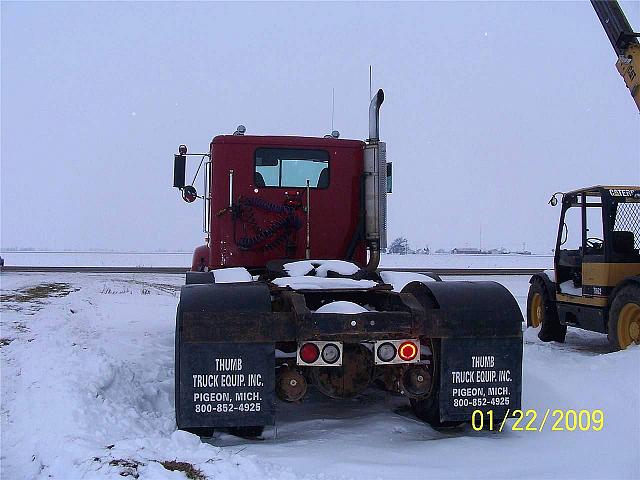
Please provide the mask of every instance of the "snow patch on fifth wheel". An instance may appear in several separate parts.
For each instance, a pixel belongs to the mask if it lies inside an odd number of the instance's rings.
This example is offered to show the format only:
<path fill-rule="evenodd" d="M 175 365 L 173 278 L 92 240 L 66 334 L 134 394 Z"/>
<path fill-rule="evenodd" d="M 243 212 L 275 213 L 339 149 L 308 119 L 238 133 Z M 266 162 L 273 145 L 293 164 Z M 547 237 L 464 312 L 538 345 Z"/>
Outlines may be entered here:
<path fill-rule="evenodd" d="M 288 277 L 276 278 L 271 282 L 283 288 L 287 286 L 295 290 L 301 290 L 312 289 L 316 290 L 347 289 L 366 289 L 375 287 L 378 283 L 368 280 L 356 280 L 345 278 L 327 278 L 307 276 L 300 277 Z"/>
<path fill-rule="evenodd" d="M 349 314 L 357 314 L 367 312 L 368 310 L 361 306 L 355 303 L 347 301 L 334 301 L 326 304 L 317 309 L 314 313 L 326 313 Z"/>

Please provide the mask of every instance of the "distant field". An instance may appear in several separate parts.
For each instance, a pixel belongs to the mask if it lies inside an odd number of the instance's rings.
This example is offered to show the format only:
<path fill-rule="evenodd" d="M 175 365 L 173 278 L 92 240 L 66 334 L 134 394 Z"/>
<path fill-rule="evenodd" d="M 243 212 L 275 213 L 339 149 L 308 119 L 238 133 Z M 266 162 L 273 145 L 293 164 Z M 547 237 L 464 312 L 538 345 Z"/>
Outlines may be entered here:
<path fill-rule="evenodd" d="M 10 252 L 0 252 L 5 261 L 5 265 L 24 266 L 116 266 L 139 267 L 190 267 L 192 253 L 152 253 L 88 252 Z M 549 255 L 467 255 L 436 254 L 432 255 L 382 255 L 381 267 L 432 268 L 552 268 L 553 257 Z"/>

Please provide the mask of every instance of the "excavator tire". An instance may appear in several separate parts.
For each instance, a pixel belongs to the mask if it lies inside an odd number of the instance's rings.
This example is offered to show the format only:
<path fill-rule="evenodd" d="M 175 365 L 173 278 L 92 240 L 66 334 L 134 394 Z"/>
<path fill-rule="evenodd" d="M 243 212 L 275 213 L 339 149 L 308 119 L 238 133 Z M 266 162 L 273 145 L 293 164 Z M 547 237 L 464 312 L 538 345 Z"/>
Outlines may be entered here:
<path fill-rule="evenodd" d="M 640 344 L 640 284 L 634 283 L 629 283 L 621 288 L 614 296 L 609 313 L 608 328 L 608 337 L 610 348 L 614 351 L 625 349 L 633 343 Z"/>

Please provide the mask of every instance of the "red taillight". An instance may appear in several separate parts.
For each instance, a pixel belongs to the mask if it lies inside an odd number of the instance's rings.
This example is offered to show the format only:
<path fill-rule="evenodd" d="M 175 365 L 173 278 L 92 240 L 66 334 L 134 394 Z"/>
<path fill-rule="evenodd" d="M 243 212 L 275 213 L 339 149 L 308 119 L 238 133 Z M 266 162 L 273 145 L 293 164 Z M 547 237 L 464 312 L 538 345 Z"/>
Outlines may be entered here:
<path fill-rule="evenodd" d="M 319 358 L 320 352 L 318 346 L 313 343 L 306 343 L 300 348 L 299 355 L 301 360 L 306 363 L 314 363 Z"/>
<path fill-rule="evenodd" d="M 400 358 L 404 361 L 411 361 L 417 356 L 418 352 L 418 347 L 414 342 L 408 341 L 401 344 L 398 349 L 398 354 Z"/>

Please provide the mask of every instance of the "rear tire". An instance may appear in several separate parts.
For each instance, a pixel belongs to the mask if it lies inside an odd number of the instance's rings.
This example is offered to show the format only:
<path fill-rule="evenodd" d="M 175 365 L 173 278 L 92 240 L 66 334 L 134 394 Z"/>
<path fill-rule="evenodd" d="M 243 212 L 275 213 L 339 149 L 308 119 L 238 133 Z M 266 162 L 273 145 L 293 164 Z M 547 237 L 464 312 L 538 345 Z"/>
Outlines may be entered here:
<path fill-rule="evenodd" d="M 608 326 L 608 338 L 610 346 L 613 351 L 626 349 L 631 343 L 640 344 L 640 285 L 631 283 L 625 286 L 620 289 L 613 299 L 609 313 Z"/>
<path fill-rule="evenodd" d="M 185 430 L 198 436 L 204 438 L 209 438 L 213 437 L 214 433 L 214 428 L 202 427 L 195 427 L 193 428 L 189 428 L 185 429 Z"/>
<path fill-rule="evenodd" d="M 410 398 L 410 404 L 415 415 L 421 420 L 427 423 L 433 428 L 437 430 L 454 428 L 464 423 L 457 421 L 441 421 L 440 416 L 439 383 L 439 368 L 438 364 L 440 357 L 440 341 L 434 340 L 432 344 L 435 362 L 434 369 L 432 373 L 433 377 L 432 392 L 428 397 L 421 399 Z"/>
<path fill-rule="evenodd" d="M 538 279 L 534 279 L 530 286 L 527 301 L 527 326 L 535 328 L 541 326 L 538 336 L 541 341 L 546 342 L 552 341 L 563 342 L 565 341 L 567 326 L 560 323 L 555 302 L 542 281 Z"/>
<path fill-rule="evenodd" d="M 432 390 L 429 396 L 423 399 L 410 398 L 410 403 L 413 411 L 417 418 L 427 423 L 436 430 L 453 428 L 458 426 L 465 422 L 449 421 L 440 421 L 439 385 L 440 381 L 439 376 L 440 348 L 440 343 L 439 339 L 432 339 L 431 344 L 433 352 Z M 437 303 L 428 292 L 428 289 L 420 282 L 411 282 L 402 289 L 402 293 L 412 293 L 425 309 L 433 309 L 438 308 Z"/>
<path fill-rule="evenodd" d="M 248 426 L 244 427 L 229 427 L 228 432 L 232 435 L 243 438 L 250 439 L 256 438 L 261 436 L 264 430 L 264 426 Z"/>

